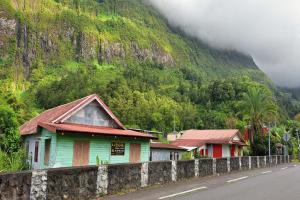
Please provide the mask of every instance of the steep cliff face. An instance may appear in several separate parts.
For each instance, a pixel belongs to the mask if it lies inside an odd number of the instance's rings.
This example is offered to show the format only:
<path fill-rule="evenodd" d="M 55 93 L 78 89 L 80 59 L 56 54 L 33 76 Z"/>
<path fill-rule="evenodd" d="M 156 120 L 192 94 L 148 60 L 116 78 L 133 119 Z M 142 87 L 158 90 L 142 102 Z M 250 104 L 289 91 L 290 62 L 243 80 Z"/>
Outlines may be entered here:
<path fill-rule="evenodd" d="M 0 0 L 2 5 L 0 15 L 0 53 L 2 66 L 22 66 L 25 77 L 29 77 L 33 67 L 43 64 L 47 66 L 60 65 L 68 61 L 87 62 L 87 63 L 97 61 L 98 65 L 111 64 L 124 66 L 145 63 L 167 67 L 195 66 L 213 78 L 220 76 L 230 76 L 238 74 L 246 74 L 259 79 L 267 78 L 258 70 L 252 59 L 236 52 L 230 52 L 215 50 L 200 42 L 184 35 L 180 32 L 171 28 L 165 20 L 146 2 L 141 0 L 133 1 L 98 1 L 88 0 L 84 3 L 78 5 L 68 1 L 55 1 L 51 0 L 39 1 L 18 1 Z"/>

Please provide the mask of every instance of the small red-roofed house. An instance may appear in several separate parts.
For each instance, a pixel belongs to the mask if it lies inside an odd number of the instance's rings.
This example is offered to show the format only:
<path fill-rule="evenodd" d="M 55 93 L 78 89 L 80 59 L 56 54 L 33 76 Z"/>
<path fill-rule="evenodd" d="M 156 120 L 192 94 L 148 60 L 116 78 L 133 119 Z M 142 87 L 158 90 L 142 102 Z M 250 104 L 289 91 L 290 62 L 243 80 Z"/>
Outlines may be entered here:
<path fill-rule="evenodd" d="M 242 149 L 245 144 L 244 140 L 240 134 L 239 130 L 231 129 L 226 130 L 188 130 L 184 131 L 181 137 L 175 141 L 170 144 L 172 144 L 186 149 L 194 152 L 194 156 L 198 152 L 200 156 L 204 156 L 216 158 L 229 157 L 233 157 L 242 156 Z"/>
<path fill-rule="evenodd" d="M 24 124 L 20 128 L 21 135 L 24 139 L 32 169 L 39 169 L 57 167 L 82 166 L 87 165 L 96 165 L 98 160 L 110 163 L 120 163 L 149 161 L 150 153 L 150 139 L 154 138 L 152 135 L 126 129 L 124 126 L 103 101 L 96 95 L 94 94 L 78 100 L 47 110 Z"/>

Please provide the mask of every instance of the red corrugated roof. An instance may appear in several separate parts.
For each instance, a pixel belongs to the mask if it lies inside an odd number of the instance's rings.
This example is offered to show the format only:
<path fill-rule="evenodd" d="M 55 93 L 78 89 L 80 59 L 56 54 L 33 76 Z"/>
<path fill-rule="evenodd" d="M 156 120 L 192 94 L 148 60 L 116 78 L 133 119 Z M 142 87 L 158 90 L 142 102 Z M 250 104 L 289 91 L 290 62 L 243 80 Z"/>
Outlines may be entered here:
<path fill-rule="evenodd" d="M 27 135 L 36 133 L 38 124 L 39 123 L 43 122 L 44 123 L 61 123 L 68 117 L 83 106 L 90 102 L 94 100 L 97 100 L 103 108 L 120 127 L 120 128 L 125 129 L 124 125 L 119 121 L 119 120 L 112 112 L 108 107 L 96 94 L 93 94 L 88 96 L 74 101 L 45 111 L 39 115 L 22 125 L 20 128 L 21 135 Z"/>
<path fill-rule="evenodd" d="M 201 146 L 204 144 L 230 144 L 245 145 L 244 141 L 240 134 L 239 130 L 235 129 L 226 129 L 224 130 L 188 130 L 184 131 L 181 137 L 177 140 L 172 143 L 174 145 L 179 146 L 196 147 Z M 231 140 L 236 136 L 240 137 L 240 141 L 235 141 Z"/>
<path fill-rule="evenodd" d="M 155 143 L 151 143 L 150 146 L 151 148 L 160 149 L 171 149 L 180 150 L 184 150 L 185 152 L 185 149 L 171 144 Z"/>
<path fill-rule="evenodd" d="M 39 123 L 38 125 L 51 131 L 51 132 L 58 133 L 56 132 L 73 133 L 103 135 L 124 136 L 136 137 L 145 138 L 151 138 L 155 139 L 155 137 L 149 134 L 139 132 L 130 130 L 118 129 L 108 127 L 96 126 L 77 124 L 65 123 L 61 124 L 49 123 Z"/>
<path fill-rule="evenodd" d="M 177 146 L 193 147 L 199 147 L 205 144 L 205 142 L 197 140 L 182 139 L 178 139 L 170 144 Z"/>

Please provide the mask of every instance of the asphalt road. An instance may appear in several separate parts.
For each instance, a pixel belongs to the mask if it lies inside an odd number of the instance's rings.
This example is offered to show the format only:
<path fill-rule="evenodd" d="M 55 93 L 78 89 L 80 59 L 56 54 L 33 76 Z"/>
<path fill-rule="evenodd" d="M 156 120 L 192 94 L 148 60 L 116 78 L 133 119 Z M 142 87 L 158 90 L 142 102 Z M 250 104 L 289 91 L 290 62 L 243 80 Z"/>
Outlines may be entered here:
<path fill-rule="evenodd" d="M 141 190 L 123 195 L 118 195 L 105 197 L 104 199 L 111 200 L 162 200 L 160 199 L 169 200 L 169 199 L 176 200 L 253 200 L 300 200 L 300 165 L 289 164 L 287 165 L 282 165 L 271 168 L 266 168 L 229 174 L 216 177 L 198 178 L 169 184 L 161 186 L 151 187 Z"/>

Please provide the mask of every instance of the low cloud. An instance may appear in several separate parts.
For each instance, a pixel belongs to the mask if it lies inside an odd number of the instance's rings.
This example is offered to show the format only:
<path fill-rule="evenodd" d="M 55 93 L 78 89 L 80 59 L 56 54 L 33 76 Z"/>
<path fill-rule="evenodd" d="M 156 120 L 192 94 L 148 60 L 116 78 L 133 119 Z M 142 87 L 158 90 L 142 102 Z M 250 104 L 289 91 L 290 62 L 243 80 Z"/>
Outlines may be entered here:
<path fill-rule="evenodd" d="M 204 41 L 216 48 L 225 49 L 236 50 L 252 56 L 259 67 L 279 86 L 296 87 L 300 87 L 300 0 L 294 0 L 218 0 L 149 0 L 169 21 L 171 24 L 180 28 L 187 33 Z"/>

